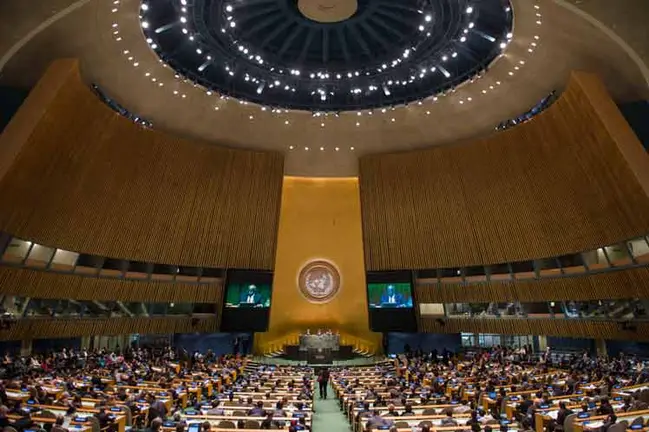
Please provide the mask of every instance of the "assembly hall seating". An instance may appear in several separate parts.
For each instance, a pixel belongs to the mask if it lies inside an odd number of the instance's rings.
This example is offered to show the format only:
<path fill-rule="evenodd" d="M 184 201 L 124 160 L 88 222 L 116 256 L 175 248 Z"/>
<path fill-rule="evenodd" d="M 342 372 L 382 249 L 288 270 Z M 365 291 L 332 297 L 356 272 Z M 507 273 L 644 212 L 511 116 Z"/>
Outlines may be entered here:
<path fill-rule="evenodd" d="M 586 380 L 596 375 L 529 364 L 515 366 L 510 364 L 506 370 L 495 364 L 490 372 L 479 372 L 474 361 L 454 361 L 451 367 L 430 362 L 419 362 L 414 366 L 404 355 L 390 363 L 368 367 L 346 368 L 332 371 L 331 382 L 341 406 L 355 432 L 368 431 L 368 419 L 377 415 L 386 420 L 382 429 L 395 428 L 399 431 L 409 431 L 414 427 L 427 425 L 436 432 L 473 430 L 470 420 L 474 411 L 481 429 L 489 427 L 503 431 L 562 431 L 567 432 L 600 431 L 607 420 L 607 415 L 596 415 L 607 400 L 619 421 L 608 432 L 624 431 L 634 425 L 633 430 L 649 430 L 649 384 L 630 385 L 631 380 L 623 375 L 614 377 L 614 385 L 604 379 Z M 562 426 L 556 422 L 561 401 L 575 414 L 567 418 Z M 534 401 L 534 411 L 523 416 L 518 406 L 526 400 Z M 449 425 L 449 412 L 456 424 Z"/>
<path fill-rule="evenodd" d="M 42 427 L 55 422 L 58 415 L 65 418 L 64 426 L 78 432 L 121 432 L 142 429 L 155 403 L 162 402 L 168 411 L 161 430 L 178 432 L 177 425 L 184 424 L 183 430 L 196 430 L 191 426 L 196 423 L 201 431 L 207 421 L 211 426 L 211 431 L 218 432 L 243 427 L 247 430 L 260 429 L 266 413 L 275 411 L 277 403 L 281 401 L 284 415 L 273 415 L 273 429 L 288 429 L 289 425 L 301 422 L 310 427 L 313 415 L 312 384 L 313 369 L 307 368 L 283 367 L 268 367 L 242 359 L 235 368 L 223 368 L 212 366 L 206 372 L 190 374 L 190 378 L 173 376 L 168 380 L 152 381 L 139 380 L 135 385 L 126 385 L 109 376 L 101 376 L 101 388 L 92 389 L 94 397 L 79 397 L 97 384 L 97 375 L 80 378 L 65 377 L 61 378 L 43 377 L 26 386 L 18 381 L 9 381 L 6 392 L 9 401 L 21 405 L 23 410 L 31 413 L 31 420 Z M 102 410 L 106 410 L 111 418 L 105 427 L 100 428 L 96 416 Z M 33 397 L 39 392 L 46 394 L 49 404 L 35 403 Z M 249 411 L 258 404 L 263 407 L 264 415 L 250 415 Z M 179 369 L 178 365 L 170 364 L 159 370 L 172 373 Z M 80 403 L 73 413 L 69 410 L 71 397 Z M 16 422 L 22 415 L 10 414 L 8 420 Z M 76 391 L 69 391 L 69 383 L 73 383 Z"/>

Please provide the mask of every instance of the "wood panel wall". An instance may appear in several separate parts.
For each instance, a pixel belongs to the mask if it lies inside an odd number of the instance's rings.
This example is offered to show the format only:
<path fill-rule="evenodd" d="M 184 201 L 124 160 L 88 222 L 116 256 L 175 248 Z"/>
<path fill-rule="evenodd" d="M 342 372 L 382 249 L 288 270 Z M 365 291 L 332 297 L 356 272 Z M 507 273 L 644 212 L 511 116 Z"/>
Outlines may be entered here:
<path fill-rule="evenodd" d="M 0 208 L 0 229 L 28 240 L 52 247 L 116 258 L 167 264 L 226 268 L 273 269 L 283 172 L 283 156 L 278 153 L 229 149 L 174 136 L 155 130 L 147 130 L 118 115 L 98 99 L 81 79 L 76 60 L 60 60 L 46 74 L 57 74 L 60 85 L 56 96 L 36 123 L 22 125 L 31 128 L 14 163 L 0 182 L 0 194 L 4 203 Z"/>
<path fill-rule="evenodd" d="M 458 333 L 462 332 L 522 335 L 542 335 L 580 338 L 641 340 L 649 340 L 649 323 L 634 322 L 635 330 L 624 330 L 620 322 L 555 319 L 481 319 L 477 318 L 467 319 L 449 319 L 443 320 L 425 317 L 420 320 L 420 331 L 432 333 Z"/>
<path fill-rule="evenodd" d="M 649 199 L 619 146 L 641 146 L 633 134 L 611 133 L 613 127 L 630 129 L 626 122 L 608 122 L 599 115 L 598 105 L 605 104 L 610 108 L 611 101 L 598 80 L 587 74 L 575 73 L 561 97 L 553 106 L 527 123 L 473 142 L 403 153 L 365 156 L 360 161 L 360 180 L 366 264 L 368 270 L 439 268 L 512 262 L 579 252 L 616 242 L 649 232 Z M 591 90 L 602 97 L 589 98 Z"/>
<path fill-rule="evenodd" d="M 223 296 L 223 281 L 207 285 L 188 284 L 153 281 L 142 281 L 101 278 L 77 275 L 68 275 L 28 269 L 8 268 L 0 268 L 0 294 L 46 299 L 62 299 L 137 302 L 157 302 L 168 303 L 172 302 L 211 303 L 217 305 L 219 311 Z"/>
<path fill-rule="evenodd" d="M 178 317 L 143 318 L 138 317 L 134 318 L 77 319 L 24 319 L 17 322 L 8 330 L 0 330 L 0 340 L 13 340 L 55 338 L 65 338 L 83 336 L 108 335 L 117 335 L 137 333 L 144 334 L 200 333 L 208 333 L 217 331 L 217 317 L 201 318 Z"/>
<path fill-rule="evenodd" d="M 462 285 L 463 284 L 416 284 L 415 291 L 417 301 L 421 303 L 457 303 L 480 302 L 498 302 L 519 301 L 523 302 L 564 301 L 574 300 L 581 301 L 614 299 L 649 298 L 649 267 L 637 268 L 583 276 L 512 281 L 495 281 Z"/>

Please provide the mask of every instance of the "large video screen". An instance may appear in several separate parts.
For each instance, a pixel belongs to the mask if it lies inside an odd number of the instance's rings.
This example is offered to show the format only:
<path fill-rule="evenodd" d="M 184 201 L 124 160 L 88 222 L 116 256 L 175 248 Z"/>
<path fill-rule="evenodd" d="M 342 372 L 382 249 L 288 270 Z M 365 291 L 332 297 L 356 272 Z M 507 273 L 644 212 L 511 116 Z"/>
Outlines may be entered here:
<path fill-rule="evenodd" d="M 240 283 L 230 283 L 226 288 L 226 295 L 225 306 L 229 308 L 238 308 L 242 307 L 249 308 L 269 308 L 271 300 L 271 288 L 270 284 Z"/>
<path fill-rule="evenodd" d="M 413 274 L 409 271 L 387 271 L 385 272 L 367 272 L 367 290 L 370 324 L 371 330 L 378 332 L 417 332 L 415 301 L 413 297 Z"/>
<path fill-rule="evenodd" d="M 228 332 L 260 332 L 267 331 L 268 327 L 272 297 L 272 286 L 273 276 L 272 272 L 243 270 L 228 270 L 226 274 L 224 304 L 221 326 L 221 330 Z"/>
<path fill-rule="evenodd" d="M 410 283 L 368 283 L 368 299 L 370 308 L 413 308 L 412 287 Z"/>

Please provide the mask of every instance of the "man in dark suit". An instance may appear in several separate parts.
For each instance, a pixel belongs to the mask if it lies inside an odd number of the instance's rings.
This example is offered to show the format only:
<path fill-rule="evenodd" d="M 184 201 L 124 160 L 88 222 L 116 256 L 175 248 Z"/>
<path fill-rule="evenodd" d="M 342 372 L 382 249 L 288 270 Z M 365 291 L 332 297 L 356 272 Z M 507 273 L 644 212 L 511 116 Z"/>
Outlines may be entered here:
<path fill-rule="evenodd" d="M 555 430 L 563 430 L 563 426 L 566 418 L 567 417 L 572 414 L 573 414 L 573 411 L 567 408 L 566 403 L 562 401 L 562 402 L 559 403 L 559 407 L 560 407 L 557 415 L 556 424 Z"/>
<path fill-rule="evenodd" d="M 385 291 L 381 297 L 381 305 L 392 305 L 396 307 L 403 305 L 404 301 L 403 295 L 395 291 L 394 285 L 388 285 Z"/>
<path fill-rule="evenodd" d="M 519 421 L 523 421 L 521 420 L 526 417 L 529 409 L 533 404 L 533 402 L 530 397 L 526 394 L 523 395 L 523 401 L 517 405 L 517 414 L 516 416 Z"/>
<path fill-rule="evenodd" d="M 240 300 L 240 304 L 252 305 L 256 306 L 262 304 L 262 299 L 260 294 L 258 293 L 255 285 L 249 285 L 248 290 L 241 293 Z"/>
<path fill-rule="evenodd" d="M 100 428 L 104 428 L 110 424 L 111 420 L 109 414 L 107 413 L 105 408 L 101 406 L 98 413 L 94 416 L 98 419 L 100 427 Z"/>

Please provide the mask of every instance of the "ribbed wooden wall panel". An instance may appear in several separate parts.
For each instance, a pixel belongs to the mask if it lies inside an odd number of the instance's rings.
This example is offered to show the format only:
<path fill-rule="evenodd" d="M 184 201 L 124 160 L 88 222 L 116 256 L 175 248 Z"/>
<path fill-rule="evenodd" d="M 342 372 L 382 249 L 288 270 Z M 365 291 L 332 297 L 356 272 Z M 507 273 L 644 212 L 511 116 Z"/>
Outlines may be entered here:
<path fill-rule="evenodd" d="M 0 208 L 0 229 L 20 237 L 49 246 L 115 258 L 191 266 L 269 269 L 273 268 L 283 175 L 283 156 L 278 153 L 229 149 L 177 137 L 155 130 L 146 130 L 115 113 L 98 99 L 81 80 L 76 61 L 60 60 L 69 63 L 69 71 L 56 97 L 32 132 L 13 165 L 0 183 L 3 204 Z"/>
<path fill-rule="evenodd" d="M 606 321 L 569 320 L 561 319 L 453 319 L 441 320 L 434 318 L 421 318 L 420 323 L 420 331 L 431 333 L 457 333 L 464 332 L 521 335 L 543 335 L 582 338 L 642 340 L 649 340 L 649 323 L 635 322 L 636 330 L 623 330 L 621 323 Z"/>
<path fill-rule="evenodd" d="M 360 161 L 360 181 L 366 265 L 371 270 L 438 268 L 510 262 L 555 256 L 591 249 L 649 232 L 649 199 L 619 149 L 618 144 L 597 114 L 594 101 L 587 97 L 588 89 L 599 82 L 588 75 L 576 73 L 572 77 L 564 93 L 552 107 L 529 122 L 486 138 L 452 146 L 442 146 L 419 151 L 362 157 Z M 624 121 L 618 127 L 630 127 Z"/>
<path fill-rule="evenodd" d="M 417 301 L 421 303 L 451 303 L 519 301 L 524 302 L 559 301 L 578 300 L 578 301 L 634 298 L 649 299 L 649 268 L 644 267 L 583 276 L 533 280 L 507 281 L 496 281 L 463 285 L 459 284 L 445 284 L 441 285 L 429 284 L 417 284 L 415 290 Z"/>
<path fill-rule="evenodd" d="M 142 334 L 200 333 L 208 333 L 217 331 L 217 318 L 163 317 L 159 318 L 117 318 L 95 319 L 30 319 L 20 320 L 9 329 L 0 331 L 0 340 L 10 340 L 77 337 L 77 336 L 116 335 L 137 333 Z"/>
<path fill-rule="evenodd" d="M 141 281 L 100 278 L 75 275 L 67 275 L 27 269 L 7 268 L 0 267 L 0 293 L 7 295 L 17 295 L 27 297 L 49 299 L 64 299 L 110 301 L 139 302 L 158 302 L 167 303 L 174 302 L 211 303 L 220 306 L 223 296 L 223 281 L 208 285 L 198 285 L 150 281 Z"/>

